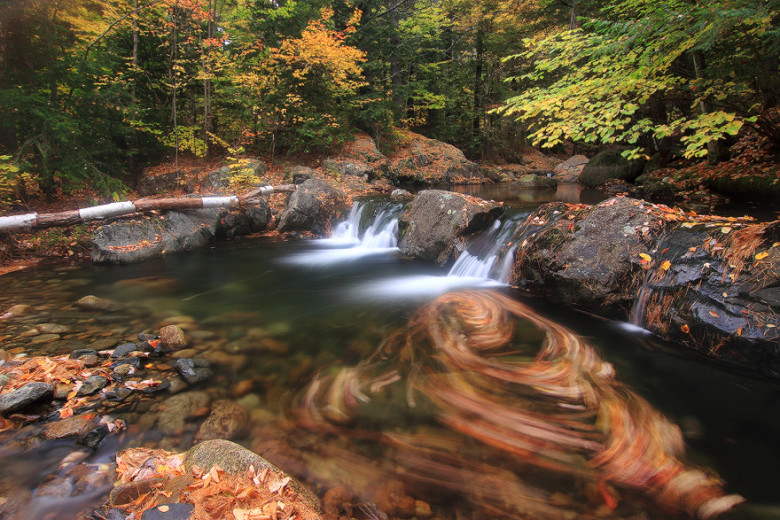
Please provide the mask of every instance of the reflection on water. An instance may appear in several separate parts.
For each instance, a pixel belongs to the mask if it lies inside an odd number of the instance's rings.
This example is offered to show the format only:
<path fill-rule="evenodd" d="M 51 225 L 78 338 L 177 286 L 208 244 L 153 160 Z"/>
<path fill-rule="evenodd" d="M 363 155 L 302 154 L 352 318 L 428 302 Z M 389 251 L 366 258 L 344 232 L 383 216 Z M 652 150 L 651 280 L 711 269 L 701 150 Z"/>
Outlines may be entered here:
<path fill-rule="evenodd" d="M 556 189 L 529 189 L 513 187 L 511 183 L 499 183 L 495 184 L 475 185 L 459 185 L 448 188 L 452 191 L 463 193 L 489 200 L 503 201 L 509 207 L 521 209 L 535 208 L 540 204 L 559 201 L 575 204 L 579 203 L 588 204 L 596 204 L 608 198 L 606 191 L 585 187 L 578 183 L 559 183 Z"/>

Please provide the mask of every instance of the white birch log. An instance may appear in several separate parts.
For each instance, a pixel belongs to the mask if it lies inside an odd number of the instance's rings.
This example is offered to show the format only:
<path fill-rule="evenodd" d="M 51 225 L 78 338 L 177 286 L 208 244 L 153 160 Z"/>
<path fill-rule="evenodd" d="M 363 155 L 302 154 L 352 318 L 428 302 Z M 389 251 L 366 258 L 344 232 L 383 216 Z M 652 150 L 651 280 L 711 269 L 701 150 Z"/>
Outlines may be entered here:
<path fill-rule="evenodd" d="M 266 186 L 255 189 L 242 196 L 210 197 L 184 197 L 178 198 L 144 199 L 113 203 L 64 212 L 45 214 L 31 213 L 19 215 L 0 217 L 0 233 L 15 232 L 27 232 L 39 228 L 70 225 L 79 222 L 109 218 L 156 210 L 177 210 L 224 207 L 234 208 L 244 204 L 250 204 L 257 203 L 259 196 L 277 192 L 288 192 L 295 191 L 297 185 L 281 185 L 279 186 Z"/>

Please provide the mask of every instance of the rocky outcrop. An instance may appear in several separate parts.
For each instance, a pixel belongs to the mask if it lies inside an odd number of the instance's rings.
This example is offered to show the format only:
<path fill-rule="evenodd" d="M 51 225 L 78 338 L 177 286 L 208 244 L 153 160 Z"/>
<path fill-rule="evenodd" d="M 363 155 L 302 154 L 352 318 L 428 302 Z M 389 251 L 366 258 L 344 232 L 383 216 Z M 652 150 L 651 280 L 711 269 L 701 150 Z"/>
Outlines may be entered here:
<path fill-rule="evenodd" d="M 454 146 L 407 131 L 399 131 L 399 145 L 395 152 L 388 156 L 393 166 L 389 175 L 391 181 L 397 184 L 402 183 L 412 183 L 426 185 L 440 185 L 456 183 L 483 182 L 478 165 L 468 160 L 462 152 Z"/>
<path fill-rule="evenodd" d="M 579 179 L 581 183 L 587 186 L 600 186 L 610 179 L 615 179 L 632 182 L 642 173 L 645 164 L 645 160 L 639 159 L 630 161 L 622 155 L 623 149 L 611 149 L 602 151 L 589 160 L 584 167 L 580 175 Z"/>
<path fill-rule="evenodd" d="M 401 240 L 399 246 L 402 252 L 410 256 L 434 262 L 440 265 L 448 264 L 457 254 L 458 249 L 462 249 L 465 238 L 484 229 L 504 211 L 499 204 L 462 194 L 438 190 L 427 190 L 419 193 L 414 199 L 401 219 Z"/>
<path fill-rule="evenodd" d="M 266 229 L 271 220 L 270 209 L 266 203 L 261 202 L 243 209 L 230 211 L 223 208 L 204 209 L 184 212 L 171 211 L 157 218 L 119 222 L 107 225 L 99 229 L 92 240 L 92 260 L 97 263 L 114 263 L 123 264 L 134 263 L 162 255 L 200 248 L 212 243 L 218 238 L 231 238 Z"/>
<path fill-rule="evenodd" d="M 168 193 L 180 191 L 187 193 L 192 193 L 195 187 L 193 182 L 186 177 L 182 172 L 176 171 L 162 173 L 152 176 L 150 171 L 145 171 L 142 175 L 137 187 L 138 193 L 142 196 L 148 196 L 160 193 Z"/>
<path fill-rule="evenodd" d="M 390 174 L 391 166 L 390 162 L 378 149 L 374 140 L 366 134 L 356 134 L 353 140 L 345 142 L 334 157 L 323 162 L 322 168 L 330 173 L 342 175 L 363 177 L 369 181 L 379 178 L 386 178 Z"/>
<path fill-rule="evenodd" d="M 343 192 L 318 179 L 310 179 L 302 183 L 297 191 L 293 193 L 280 219 L 278 228 L 280 232 L 299 231 L 308 231 L 321 236 L 327 235 L 340 217 L 348 210 L 346 197 Z"/>
<path fill-rule="evenodd" d="M 780 222 L 769 224 L 730 223 L 728 219 L 689 220 L 679 212 L 631 198 L 614 198 L 592 207 L 571 207 L 562 203 L 546 204 L 529 217 L 516 231 L 512 241 L 522 245 L 517 249 L 511 282 L 535 293 L 609 317 L 628 320 L 665 338 L 680 342 L 711 357 L 748 366 L 775 375 L 780 375 L 780 251 L 776 245 L 780 239 Z"/>

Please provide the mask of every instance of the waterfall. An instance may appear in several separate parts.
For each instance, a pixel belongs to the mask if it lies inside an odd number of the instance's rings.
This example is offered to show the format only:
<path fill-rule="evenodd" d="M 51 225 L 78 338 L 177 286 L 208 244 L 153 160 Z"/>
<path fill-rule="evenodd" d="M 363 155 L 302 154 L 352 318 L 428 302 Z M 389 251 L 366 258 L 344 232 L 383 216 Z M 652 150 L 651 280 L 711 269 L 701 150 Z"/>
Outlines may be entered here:
<path fill-rule="evenodd" d="M 516 244 L 509 244 L 517 222 L 521 218 L 521 214 L 512 217 L 495 221 L 490 228 L 474 239 L 460 255 L 448 273 L 447 277 L 475 278 L 488 280 L 489 279 L 499 282 L 505 282 L 509 275 L 512 266 Z M 498 263 L 498 268 L 493 267 Z"/>
<path fill-rule="evenodd" d="M 393 202 L 380 202 L 369 200 L 360 200 L 355 202 L 348 215 L 346 220 L 338 224 L 329 238 L 310 241 L 314 244 L 325 248 L 293 255 L 285 260 L 290 263 L 313 266 L 333 264 L 375 255 L 385 255 L 397 252 L 398 221 L 405 205 Z"/>

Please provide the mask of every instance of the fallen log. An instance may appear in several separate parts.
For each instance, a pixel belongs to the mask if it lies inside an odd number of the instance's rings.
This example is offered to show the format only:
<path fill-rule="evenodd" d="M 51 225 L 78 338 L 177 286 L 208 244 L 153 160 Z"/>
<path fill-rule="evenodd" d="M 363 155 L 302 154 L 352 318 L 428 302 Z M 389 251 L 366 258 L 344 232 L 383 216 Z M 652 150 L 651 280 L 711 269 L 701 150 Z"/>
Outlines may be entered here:
<path fill-rule="evenodd" d="M 153 199 L 141 199 L 134 201 L 128 201 L 118 202 L 63 212 L 43 214 L 33 213 L 0 217 L 0 233 L 17 232 L 26 232 L 43 228 L 72 225 L 76 223 L 128 215 L 158 210 L 181 210 L 222 207 L 231 208 L 237 207 L 242 204 L 250 204 L 257 203 L 258 197 L 274 193 L 295 191 L 297 186 L 293 184 L 274 186 L 265 186 L 254 189 L 247 193 L 239 196 L 207 197 L 184 197 Z"/>

